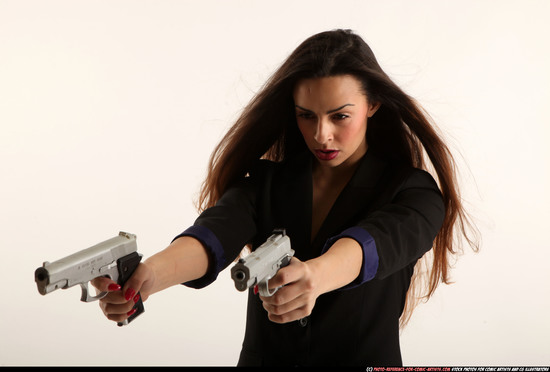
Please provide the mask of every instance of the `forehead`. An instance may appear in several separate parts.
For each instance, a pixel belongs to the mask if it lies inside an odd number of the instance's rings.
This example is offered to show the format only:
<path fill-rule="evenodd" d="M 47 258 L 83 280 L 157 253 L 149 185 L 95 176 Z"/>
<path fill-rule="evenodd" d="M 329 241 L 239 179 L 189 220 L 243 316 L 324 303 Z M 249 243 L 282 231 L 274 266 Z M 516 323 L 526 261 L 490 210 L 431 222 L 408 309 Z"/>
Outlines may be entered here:
<path fill-rule="evenodd" d="M 308 104 L 323 105 L 327 104 L 332 105 L 339 103 L 349 103 L 352 101 L 362 101 L 365 97 L 360 81 L 352 75 L 343 75 L 341 76 L 335 76 L 318 78 L 304 79 L 299 81 L 295 86 L 293 94 L 294 98 L 296 104 Z"/>

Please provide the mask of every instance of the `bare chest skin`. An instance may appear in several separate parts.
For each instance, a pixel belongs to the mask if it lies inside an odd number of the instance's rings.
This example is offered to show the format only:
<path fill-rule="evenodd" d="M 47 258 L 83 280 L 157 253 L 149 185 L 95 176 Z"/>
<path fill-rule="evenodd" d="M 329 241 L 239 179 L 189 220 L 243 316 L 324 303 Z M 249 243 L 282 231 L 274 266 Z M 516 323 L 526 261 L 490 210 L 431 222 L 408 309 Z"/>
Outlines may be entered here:
<path fill-rule="evenodd" d="M 333 177 L 329 178 L 317 176 L 314 173 L 313 178 L 312 212 L 312 221 L 311 240 L 313 241 L 335 202 L 347 183 L 351 177 L 351 175 L 341 175 L 337 177 Z"/>

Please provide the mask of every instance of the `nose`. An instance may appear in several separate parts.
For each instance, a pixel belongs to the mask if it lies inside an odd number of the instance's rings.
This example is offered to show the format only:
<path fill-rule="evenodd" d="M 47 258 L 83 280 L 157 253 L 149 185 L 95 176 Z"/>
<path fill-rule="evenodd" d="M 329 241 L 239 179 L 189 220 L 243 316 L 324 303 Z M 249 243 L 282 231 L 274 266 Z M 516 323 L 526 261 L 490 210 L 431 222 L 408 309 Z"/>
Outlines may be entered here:
<path fill-rule="evenodd" d="M 316 142 L 322 145 L 328 144 L 332 139 L 333 137 L 332 129 L 330 123 L 322 119 L 320 119 L 317 124 L 315 133 L 314 138 Z"/>

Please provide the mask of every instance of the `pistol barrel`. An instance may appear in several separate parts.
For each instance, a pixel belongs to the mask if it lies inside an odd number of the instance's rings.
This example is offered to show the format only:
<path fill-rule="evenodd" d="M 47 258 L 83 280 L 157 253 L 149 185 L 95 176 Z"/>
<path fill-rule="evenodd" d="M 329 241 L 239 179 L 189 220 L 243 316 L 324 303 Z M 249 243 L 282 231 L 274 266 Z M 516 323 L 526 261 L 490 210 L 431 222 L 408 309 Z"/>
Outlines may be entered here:
<path fill-rule="evenodd" d="M 136 235 L 121 232 L 118 236 L 110 239 L 51 263 L 46 262 L 40 267 L 35 270 L 35 280 L 39 293 L 43 295 L 50 293 L 58 289 L 65 289 L 81 283 L 86 283 L 95 278 L 101 276 L 107 276 L 116 281 L 118 273 L 116 266 L 116 260 L 133 252 L 137 251 Z"/>
<path fill-rule="evenodd" d="M 264 284 L 267 286 L 267 281 L 276 274 L 280 268 L 287 265 L 294 253 L 291 247 L 289 238 L 285 233 L 283 229 L 282 232 L 271 235 L 266 242 L 249 255 L 239 260 L 231 269 L 231 275 L 237 290 L 244 291 L 255 285 Z"/>

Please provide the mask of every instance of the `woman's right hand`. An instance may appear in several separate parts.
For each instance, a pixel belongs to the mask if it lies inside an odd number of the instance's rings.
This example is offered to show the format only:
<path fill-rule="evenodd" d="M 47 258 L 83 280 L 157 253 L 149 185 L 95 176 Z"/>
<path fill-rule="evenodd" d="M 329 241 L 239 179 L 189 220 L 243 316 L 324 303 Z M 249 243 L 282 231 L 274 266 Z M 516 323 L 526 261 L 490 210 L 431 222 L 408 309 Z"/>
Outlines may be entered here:
<path fill-rule="evenodd" d="M 200 278 L 206 274 L 209 266 L 209 257 L 207 251 L 200 241 L 190 236 L 184 236 L 176 239 L 165 249 L 155 254 L 139 264 L 134 272 L 122 288 L 114 281 L 104 277 L 95 279 L 90 283 L 101 292 L 109 292 L 100 302 L 100 306 L 107 318 L 116 322 L 122 322 L 133 314 L 133 308 L 138 299 L 137 294 L 141 296 L 142 301 L 146 301 L 149 295 L 165 289 L 172 286 Z"/>
<path fill-rule="evenodd" d="M 134 306 L 141 296 L 142 301 L 146 301 L 151 292 L 155 282 L 155 275 L 153 270 L 145 263 L 140 263 L 130 278 L 122 288 L 116 282 L 109 278 L 105 277 L 99 277 L 90 282 L 99 292 L 109 292 L 106 296 L 99 300 L 99 305 L 106 317 L 110 320 L 117 322 L 122 322 L 135 312 Z"/>

